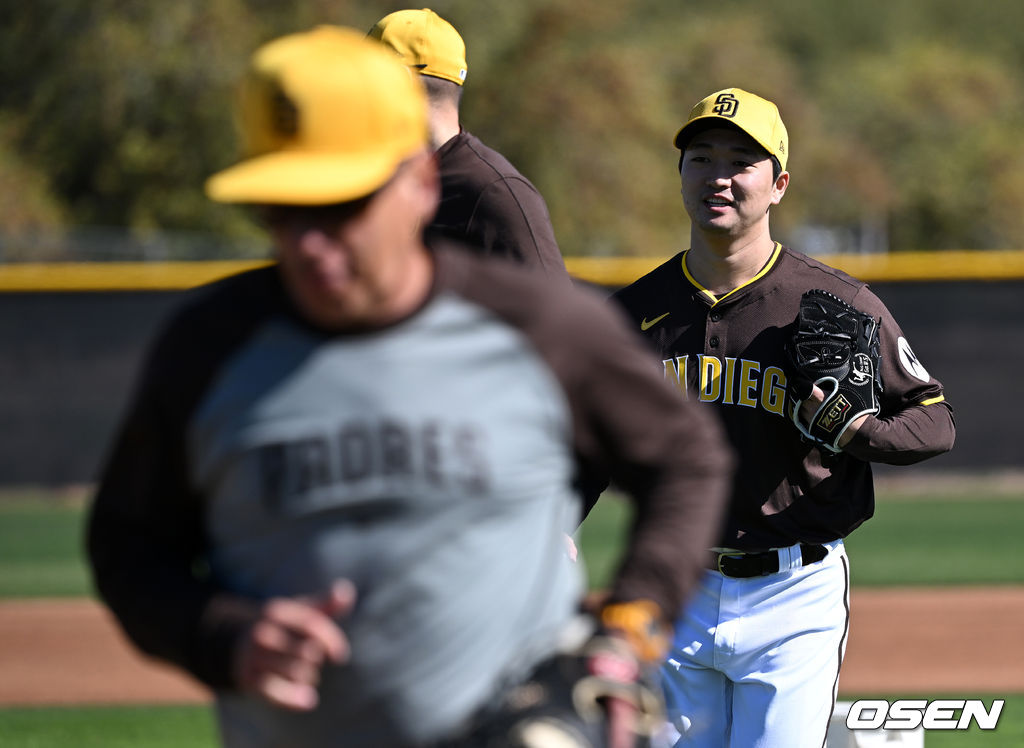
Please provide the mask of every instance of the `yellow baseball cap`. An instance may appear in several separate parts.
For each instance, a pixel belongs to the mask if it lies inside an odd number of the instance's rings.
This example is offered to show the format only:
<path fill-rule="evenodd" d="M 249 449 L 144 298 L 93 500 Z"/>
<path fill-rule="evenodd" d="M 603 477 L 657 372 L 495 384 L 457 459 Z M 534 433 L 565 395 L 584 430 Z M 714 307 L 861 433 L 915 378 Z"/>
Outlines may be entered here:
<path fill-rule="evenodd" d="M 786 168 L 788 156 L 788 134 L 776 104 L 739 88 L 728 88 L 709 95 L 694 106 L 687 121 L 674 137 L 674 145 L 682 151 L 695 133 L 714 124 L 714 120 L 720 120 L 740 129 L 751 137 L 771 155 L 777 158 L 784 172 Z"/>
<path fill-rule="evenodd" d="M 218 202 L 305 205 L 322 205 L 352 200 L 372 193 L 390 179 L 401 162 L 428 144 L 427 105 L 422 85 L 395 56 L 354 29 L 322 25 L 309 31 L 283 36 L 264 45 L 255 52 L 239 90 L 237 116 L 245 148 L 245 160 L 210 177 L 206 183 L 206 195 Z"/>
<path fill-rule="evenodd" d="M 463 86 L 467 75 L 467 68 L 465 44 L 462 38 L 453 26 L 430 9 L 404 10 L 394 12 L 384 17 L 371 28 L 368 35 L 382 42 L 400 55 L 406 65 L 417 70 L 420 74 L 442 78 Z"/>

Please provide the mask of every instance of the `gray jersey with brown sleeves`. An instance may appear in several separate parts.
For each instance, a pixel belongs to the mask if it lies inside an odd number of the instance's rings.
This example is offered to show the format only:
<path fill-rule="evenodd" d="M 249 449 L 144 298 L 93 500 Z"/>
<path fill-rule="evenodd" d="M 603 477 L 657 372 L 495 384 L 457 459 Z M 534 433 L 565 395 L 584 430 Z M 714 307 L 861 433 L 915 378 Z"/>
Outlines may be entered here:
<path fill-rule="evenodd" d="M 238 276 L 212 287 L 173 320 L 155 348 L 102 480 L 91 525 L 90 550 L 100 590 L 136 642 L 147 651 L 177 662 L 217 689 L 224 736 L 229 745 L 281 745 L 301 734 L 304 745 L 363 746 L 400 745 L 443 736 L 485 702 L 500 684 L 552 652 L 583 591 L 580 565 L 566 560 L 565 539 L 580 519 L 579 479 L 592 472 L 606 474 L 635 496 L 639 521 L 612 593 L 622 599 L 649 598 L 673 612 L 695 579 L 724 504 L 729 457 L 711 414 L 682 402 L 662 379 L 657 363 L 600 298 L 501 262 L 488 262 L 454 249 L 437 249 L 435 286 L 422 308 L 394 325 L 354 334 L 334 334 L 310 327 L 294 314 L 273 267 Z M 359 594 L 356 610 L 341 623 L 352 644 L 351 663 L 326 669 L 319 708 L 311 713 L 289 713 L 231 691 L 230 661 L 224 652 L 233 624 L 230 599 L 315 594 L 341 576 L 353 581 Z M 200 588 L 192 576 L 197 556 L 209 570 Z"/>
<path fill-rule="evenodd" d="M 763 550 L 805 542 L 820 543 L 844 537 L 873 514 L 874 502 L 870 462 L 910 464 L 948 450 L 954 439 L 952 412 L 940 384 L 915 355 L 906 336 L 879 298 L 861 281 L 777 243 L 769 262 L 749 283 L 718 297 L 697 283 L 687 268 L 684 251 L 613 296 L 631 318 L 635 331 L 647 340 L 663 361 L 664 376 L 677 387 L 681 398 L 713 407 L 720 416 L 740 461 L 726 526 L 718 545 L 743 550 Z M 840 455 L 826 453 L 805 441 L 788 416 L 785 345 L 793 333 L 802 292 L 818 287 L 880 320 L 882 392 L 878 417 L 869 419 Z"/>

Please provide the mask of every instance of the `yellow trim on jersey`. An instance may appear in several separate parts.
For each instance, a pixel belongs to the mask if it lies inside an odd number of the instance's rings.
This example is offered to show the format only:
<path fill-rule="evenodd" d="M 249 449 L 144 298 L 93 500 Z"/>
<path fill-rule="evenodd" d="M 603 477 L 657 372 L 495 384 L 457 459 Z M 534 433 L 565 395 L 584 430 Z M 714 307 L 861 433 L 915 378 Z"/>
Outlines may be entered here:
<path fill-rule="evenodd" d="M 922 401 L 919 404 L 924 406 L 931 405 L 943 402 L 945 400 L 944 396 L 938 396 L 938 397 L 927 399 Z"/>
<path fill-rule="evenodd" d="M 716 304 L 744 287 L 753 283 L 762 277 L 773 267 L 781 252 L 782 246 L 775 241 L 773 253 L 769 259 L 757 274 L 744 283 L 728 292 L 720 297 L 716 297 L 711 291 L 703 287 L 691 274 L 688 269 L 686 262 L 686 258 L 690 250 L 689 248 L 684 252 L 681 259 L 682 271 L 687 278 L 699 291 L 705 295 L 715 304 Z"/>
<path fill-rule="evenodd" d="M 681 269 L 685 276 L 693 286 L 697 288 L 700 292 L 709 298 L 714 305 L 718 300 L 714 294 L 700 284 L 691 274 L 688 269 L 686 262 L 686 258 L 690 250 L 690 248 L 683 252 L 681 259 Z"/>

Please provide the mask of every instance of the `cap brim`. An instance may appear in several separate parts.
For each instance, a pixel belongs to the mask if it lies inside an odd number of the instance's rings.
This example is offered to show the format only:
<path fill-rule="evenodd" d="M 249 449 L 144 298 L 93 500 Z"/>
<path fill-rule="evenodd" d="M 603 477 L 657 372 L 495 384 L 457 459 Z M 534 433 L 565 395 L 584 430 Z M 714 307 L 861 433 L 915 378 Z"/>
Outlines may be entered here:
<path fill-rule="evenodd" d="M 684 150 L 687 142 L 700 132 L 718 127 L 733 129 L 746 135 L 752 139 L 767 153 L 771 155 L 770 149 L 762 142 L 730 119 L 713 114 L 696 117 L 681 128 L 677 133 L 673 142 L 675 147 L 680 150 Z"/>
<path fill-rule="evenodd" d="M 332 154 L 292 151 L 280 151 L 249 159 L 209 177 L 205 186 L 206 194 L 214 201 L 229 203 L 315 205 L 323 205 L 352 200 L 368 195 L 386 183 L 394 173 L 403 159 L 390 154 L 384 156 L 377 154 Z"/>

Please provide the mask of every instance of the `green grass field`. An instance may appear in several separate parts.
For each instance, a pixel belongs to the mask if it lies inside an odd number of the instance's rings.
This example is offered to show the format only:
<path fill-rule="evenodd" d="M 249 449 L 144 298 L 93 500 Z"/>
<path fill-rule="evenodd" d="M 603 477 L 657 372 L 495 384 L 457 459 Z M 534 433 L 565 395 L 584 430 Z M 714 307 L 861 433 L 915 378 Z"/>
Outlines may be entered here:
<path fill-rule="evenodd" d="M 208 707 L 190 706 L 112 707 L 61 707 L 0 709 L 0 748 L 214 748 L 218 745 L 212 711 Z"/>
<path fill-rule="evenodd" d="M 936 492 L 925 494 L 910 492 L 879 494 L 876 516 L 847 539 L 855 585 L 1024 584 L 1024 558 L 1019 545 L 1019 529 L 1024 526 L 1024 493 Z M 173 746 L 212 748 L 217 745 L 211 710 L 202 706 L 0 708 L 0 748 L 74 748 L 83 747 L 166 748 Z M 0 493 L 0 598 L 70 596 L 90 595 L 91 590 L 81 551 L 84 513 L 81 500 L 55 500 L 50 492 L 26 490 Z M 602 587 L 612 572 L 629 516 L 628 506 L 612 495 L 603 498 L 579 532 L 579 541 L 593 587 Z M 1005 694 L 1006 703 L 997 731 L 927 732 L 926 748 L 1017 748 L 1024 744 L 1024 694 Z M 916 694 L 888 694 L 888 699 Z M 990 705 L 992 695 L 978 696 Z M 970 694 L 953 694 L 958 698 L 969 698 Z"/>
<path fill-rule="evenodd" d="M 853 584 L 869 586 L 991 584 L 1024 584 L 1024 554 L 1021 550 L 1020 537 L 1024 522 L 1024 496 L 1023 492 L 993 495 L 946 493 L 930 496 L 913 493 L 879 494 L 875 516 L 859 528 L 846 540 Z M 622 541 L 621 534 L 629 518 L 629 505 L 614 496 L 604 496 L 584 523 L 579 535 L 580 545 L 590 571 L 592 586 L 601 587 L 609 578 Z"/>
<path fill-rule="evenodd" d="M 851 561 L 852 584 L 879 585 L 938 585 L 1024 583 L 1024 553 L 1021 549 L 1020 535 L 1024 525 L 1024 496 L 1007 496 L 992 498 L 953 494 L 937 499 L 904 499 L 883 497 L 879 500 L 875 516 L 852 534 L 846 542 Z"/>
<path fill-rule="evenodd" d="M 181 748 L 217 748 L 216 729 L 211 710 L 201 706 L 160 706 L 151 707 L 64 707 L 0 709 L 0 748 Z M 997 731 L 983 731 L 974 724 L 965 732 L 927 731 L 925 748 L 1018 748 L 1024 744 L 1024 695 L 1003 696 L 1006 700 Z M 914 694 L 884 695 L 866 695 L 862 698 L 914 698 Z M 994 697 L 990 695 L 977 695 L 989 708 Z M 956 698 L 972 698 L 971 694 L 958 694 Z"/>
<path fill-rule="evenodd" d="M 19 492 L 0 498 L 0 598 L 23 597 L 81 596 L 89 593 L 89 582 L 82 555 L 82 534 L 84 513 L 79 502 L 72 503 L 45 501 L 41 492 Z"/>
<path fill-rule="evenodd" d="M 879 494 L 875 516 L 846 539 L 854 585 L 1024 584 L 1024 554 L 1020 549 L 1020 532 L 1024 525 L 1024 489 L 1020 492 L 989 495 L 951 492 L 933 495 L 910 493 Z M 82 559 L 83 511 L 81 500 L 56 501 L 45 491 L 0 492 L 0 597 L 36 597 L 90 595 L 89 579 Z M 621 547 L 622 533 L 629 519 L 629 506 L 612 494 L 601 499 L 580 530 L 579 541 L 593 587 L 605 585 Z"/>

